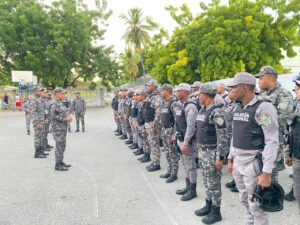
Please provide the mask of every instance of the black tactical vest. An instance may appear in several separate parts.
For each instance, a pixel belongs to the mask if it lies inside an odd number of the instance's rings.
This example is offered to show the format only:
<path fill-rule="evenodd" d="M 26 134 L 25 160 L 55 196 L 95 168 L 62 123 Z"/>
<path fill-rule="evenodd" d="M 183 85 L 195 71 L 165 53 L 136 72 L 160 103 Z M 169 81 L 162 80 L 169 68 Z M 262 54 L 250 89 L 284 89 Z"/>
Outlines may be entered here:
<path fill-rule="evenodd" d="M 132 104 L 130 117 L 132 118 L 136 118 L 138 114 L 138 110 L 137 105 L 139 104 L 135 103 L 137 104 Z"/>
<path fill-rule="evenodd" d="M 195 102 L 189 101 L 187 101 L 181 108 L 177 107 L 175 110 L 175 115 L 176 131 L 184 135 L 185 135 L 187 127 L 186 119 L 185 114 L 185 109 L 189 104 L 193 104 L 197 106 Z"/>
<path fill-rule="evenodd" d="M 115 96 L 112 101 L 112 107 L 116 112 L 118 109 L 118 105 L 119 103 L 118 98 L 119 97 Z"/>
<path fill-rule="evenodd" d="M 292 139 L 290 145 L 291 150 L 292 154 L 295 158 L 300 159 L 300 117 L 298 116 L 296 116 L 293 121 L 293 124 L 291 126 Z"/>
<path fill-rule="evenodd" d="M 201 109 L 199 113 L 197 116 L 197 120 L 196 125 L 197 129 L 196 134 L 196 139 L 198 144 L 207 145 L 216 145 L 217 143 L 217 135 L 215 127 L 215 125 L 210 123 L 209 122 L 212 111 L 217 108 L 221 108 L 223 106 L 221 105 L 213 105 L 211 108 L 206 111 L 202 110 Z"/>
<path fill-rule="evenodd" d="M 144 104 L 145 114 L 145 122 L 148 123 L 153 122 L 155 118 L 155 109 L 151 107 L 151 99 L 157 95 L 159 93 L 157 93 L 147 99 Z"/>
<path fill-rule="evenodd" d="M 144 107 L 143 107 L 145 103 L 145 101 L 142 106 L 138 109 L 137 120 L 139 126 L 141 126 L 145 124 L 145 118 Z"/>
<path fill-rule="evenodd" d="M 162 127 L 167 128 L 173 127 L 174 125 L 175 120 L 174 117 L 173 113 L 171 109 L 171 105 L 173 104 L 174 100 L 170 100 L 167 104 L 164 104 L 163 108 L 162 106 L 161 115 L 161 123 Z"/>
<path fill-rule="evenodd" d="M 243 109 L 241 104 L 239 104 L 234 112 L 233 119 L 233 147 L 238 148 L 244 150 L 253 150 L 264 149 L 265 144 L 263 131 L 260 125 L 256 122 L 255 118 L 255 114 L 258 107 L 263 101 L 258 101 L 253 105 L 249 106 L 245 109 Z"/>

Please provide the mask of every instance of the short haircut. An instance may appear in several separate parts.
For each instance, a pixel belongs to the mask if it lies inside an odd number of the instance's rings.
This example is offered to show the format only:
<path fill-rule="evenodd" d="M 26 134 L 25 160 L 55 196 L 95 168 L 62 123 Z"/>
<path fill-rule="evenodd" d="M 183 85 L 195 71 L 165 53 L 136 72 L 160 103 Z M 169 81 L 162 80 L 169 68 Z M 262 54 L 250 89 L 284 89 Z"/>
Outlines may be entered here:
<path fill-rule="evenodd" d="M 255 85 L 244 84 L 244 85 L 249 91 L 254 92 L 255 90 Z"/>

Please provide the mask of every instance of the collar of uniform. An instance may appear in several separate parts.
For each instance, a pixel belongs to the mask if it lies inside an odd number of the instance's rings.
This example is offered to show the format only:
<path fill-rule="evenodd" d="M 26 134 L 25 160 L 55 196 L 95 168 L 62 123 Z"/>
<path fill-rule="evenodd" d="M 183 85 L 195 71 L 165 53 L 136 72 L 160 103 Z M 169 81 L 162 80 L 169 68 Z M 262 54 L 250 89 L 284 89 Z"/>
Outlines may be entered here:
<path fill-rule="evenodd" d="M 214 103 L 211 104 L 205 107 L 206 110 L 208 110 L 215 105 L 214 104 Z"/>
<path fill-rule="evenodd" d="M 247 105 L 243 107 L 244 109 L 248 107 L 249 106 L 251 106 L 255 104 L 258 100 L 259 99 L 255 96 Z"/>
<path fill-rule="evenodd" d="M 280 86 L 277 85 L 276 87 L 271 90 L 266 91 L 267 94 L 269 94 L 277 90 Z"/>

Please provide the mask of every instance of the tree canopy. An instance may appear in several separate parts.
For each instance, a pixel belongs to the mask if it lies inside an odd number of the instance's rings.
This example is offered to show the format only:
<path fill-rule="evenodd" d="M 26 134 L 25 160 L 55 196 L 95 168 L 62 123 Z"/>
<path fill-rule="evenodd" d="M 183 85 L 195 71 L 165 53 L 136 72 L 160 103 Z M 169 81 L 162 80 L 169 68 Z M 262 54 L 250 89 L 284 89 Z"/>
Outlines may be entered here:
<path fill-rule="evenodd" d="M 0 6 L 0 72 L 1 76 L 0 81 L 4 83 L 10 81 L 10 70 L 32 70 L 44 86 L 61 86 L 66 87 L 71 86 L 75 86 L 78 79 L 88 80 L 91 81 L 98 75 L 103 85 L 107 86 L 118 78 L 118 65 L 112 55 L 112 48 L 103 46 L 99 44 L 102 39 L 105 32 L 106 22 L 112 12 L 107 9 L 107 2 L 104 0 L 95 0 L 96 9 L 92 10 L 80 0 L 59 0 L 55 1 L 50 5 L 45 5 L 37 0 L 13 0 L 9 1 L 1 1 Z"/>
<path fill-rule="evenodd" d="M 289 57 L 296 56 L 293 48 L 299 41 L 300 1 L 291 1 L 287 2 L 282 0 L 258 0 L 255 2 L 247 0 L 230 0 L 228 5 L 221 5 L 219 0 L 215 0 L 209 5 L 200 4 L 202 11 L 196 18 L 193 18 L 188 8 L 184 5 L 178 9 L 171 6 L 167 8 L 171 15 L 178 24 L 178 26 L 174 31 L 170 40 L 166 40 L 164 45 L 161 40 L 155 42 L 147 49 L 146 58 L 146 67 L 152 76 L 156 77 L 159 82 L 168 82 L 174 84 L 199 80 L 204 82 L 232 77 L 238 72 L 245 71 L 254 73 L 258 72 L 261 66 L 268 65 L 272 65 L 281 72 L 284 70 L 280 64 L 280 61 L 283 57 L 282 50 L 286 51 Z"/>

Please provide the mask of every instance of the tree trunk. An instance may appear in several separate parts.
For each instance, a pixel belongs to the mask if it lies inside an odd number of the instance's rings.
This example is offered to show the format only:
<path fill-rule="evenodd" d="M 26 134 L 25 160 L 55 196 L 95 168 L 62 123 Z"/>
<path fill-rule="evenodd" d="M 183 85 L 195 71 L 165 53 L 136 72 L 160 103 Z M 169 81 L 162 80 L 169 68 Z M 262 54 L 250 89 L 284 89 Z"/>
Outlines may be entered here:
<path fill-rule="evenodd" d="M 139 53 L 140 51 L 140 55 L 142 67 L 144 80 L 144 85 L 146 85 L 146 77 L 144 64 L 143 60 L 142 49 L 140 49 Z"/>

